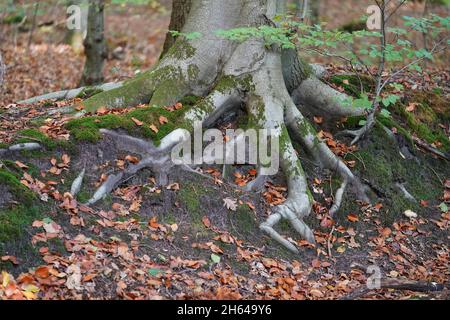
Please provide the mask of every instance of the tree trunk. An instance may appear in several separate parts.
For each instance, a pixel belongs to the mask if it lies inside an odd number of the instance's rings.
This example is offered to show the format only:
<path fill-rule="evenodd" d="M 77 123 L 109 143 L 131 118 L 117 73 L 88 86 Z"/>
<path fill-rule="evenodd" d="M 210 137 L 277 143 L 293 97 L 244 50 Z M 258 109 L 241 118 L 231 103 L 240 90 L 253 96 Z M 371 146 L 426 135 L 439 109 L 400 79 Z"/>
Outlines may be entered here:
<path fill-rule="evenodd" d="M 158 107 L 173 105 L 187 96 L 200 96 L 200 100 L 191 106 L 185 106 L 176 122 L 180 128 L 159 137 L 159 147 L 155 146 L 146 141 L 107 130 L 100 131 L 116 139 L 121 147 L 129 152 L 140 153 L 143 159 L 139 164 L 110 177 L 95 193 L 89 203 L 95 203 L 126 179 L 144 167 L 152 168 L 161 184 L 167 183 L 167 174 L 175 164 L 171 160 L 171 152 L 175 145 L 190 138 L 186 133 L 194 129 L 198 121 L 206 127 L 213 126 L 219 117 L 233 109 L 245 104 L 249 121 L 248 125 L 254 129 L 271 129 L 275 131 L 280 142 L 280 148 L 277 153 L 279 166 L 286 178 L 289 191 L 287 201 L 275 208 L 271 216 L 260 227 L 262 231 L 293 252 L 298 252 L 295 244 L 281 236 L 273 227 L 282 219 L 288 220 L 294 229 L 310 242 L 315 242 L 313 233 L 303 220 L 311 212 L 312 200 L 305 173 L 291 141 L 296 140 L 319 164 L 341 175 L 342 186 L 336 191 L 334 203 L 330 209 L 332 215 L 338 211 L 347 185 L 353 185 L 359 199 L 366 201 L 365 188 L 342 161 L 334 155 L 325 143 L 318 138 L 315 130 L 302 113 L 321 114 L 331 117 L 339 117 L 362 114 L 363 110 L 343 104 L 345 96 L 331 88 L 316 78 L 314 69 L 300 59 L 296 50 L 283 51 L 276 46 L 268 47 L 262 38 L 252 38 L 242 42 L 235 42 L 219 36 L 215 31 L 243 27 L 274 25 L 273 17 L 284 12 L 285 0 L 192 0 L 192 5 L 187 16 L 187 0 L 174 2 L 177 11 L 172 14 L 175 19 L 186 16 L 186 23 L 174 20 L 172 28 L 180 28 L 184 34 L 200 33 L 201 37 L 189 40 L 182 36 L 178 37 L 156 66 L 128 81 L 118 88 L 98 94 L 84 101 L 77 109 L 83 108 L 82 113 L 96 111 L 99 107 L 125 108 L 147 103 L 155 107 L 154 112 L 158 113 Z M 260 163 L 256 181 L 251 187 L 258 187 L 268 174 L 265 166 Z M 234 143 L 243 137 L 239 135 L 227 143 Z"/>
<path fill-rule="evenodd" d="M 67 0 L 67 8 L 71 8 L 73 6 L 78 6 L 80 11 L 79 23 L 79 26 L 72 25 L 66 28 L 66 33 L 64 38 L 64 42 L 72 47 L 75 53 L 80 54 L 82 53 L 84 48 L 83 43 L 85 39 L 87 34 L 88 14 L 88 2 L 85 0 Z M 67 18 L 71 19 L 74 12 L 71 11 Z M 78 19 L 78 16 L 73 18 Z M 75 12 L 78 13 L 78 11 Z"/>
<path fill-rule="evenodd" d="M 171 19 L 169 27 L 169 31 L 181 31 L 185 23 L 192 5 L 192 0 L 173 0 L 172 7 Z M 175 37 L 168 31 L 166 38 L 163 48 L 162 56 L 172 47 L 175 42 Z"/>
<path fill-rule="evenodd" d="M 320 22 L 320 0 L 310 0 L 310 20 L 312 25 L 319 24 Z"/>
<path fill-rule="evenodd" d="M 6 72 L 6 66 L 3 62 L 1 52 L 0 53 L 0 89 L 1 89 L 3 85 L 4 79 Z"/>
<path fill-rule="evenodd" d="M 106 41 L 104 35 L 104 0 L 90 0 L 89 5 L 88 22 L 87 35 L 84 43 L 86 58 L 85 64 L 81 81 L 81 85 L 92 85 L 102 83 L 104 79 L 103 74 L 103 70 L 104 62 L 107 57 Z"/>

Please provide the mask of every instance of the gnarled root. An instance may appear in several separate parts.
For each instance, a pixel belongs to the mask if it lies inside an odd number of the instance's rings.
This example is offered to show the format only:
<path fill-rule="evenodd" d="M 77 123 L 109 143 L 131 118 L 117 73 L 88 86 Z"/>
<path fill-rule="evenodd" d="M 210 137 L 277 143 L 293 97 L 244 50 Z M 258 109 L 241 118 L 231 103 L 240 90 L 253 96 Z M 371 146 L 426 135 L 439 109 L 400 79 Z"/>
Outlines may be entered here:
<path fill-rule="evenodd" d="M 357 130 L 346 130 L 339 132 L 337 136 L 349 136 L 353 138 L 352 142 L 351 140 L 351 145 L 353 145 L 357 143 L 367 136 L 367 135 L 371 130 L 374 126 L 376 122 L 375 117 L 375 111 L 372 111 L 368 116 L 366 122 L 363 127 Z"/>
<path fill-rule="evenodd" d="M 366 188 L 344 163 L 333 153 L 325 143 L 318 138 L 316 132 L 307 119 L 305 119 L 299 111 L 293 104 L 289 104 L 286 113 L 286 122 L 293 136 L 315 159 L 319 164 L 332 171 L 337 172 L 343 181 L 336 192 L 334 199 L 334 203 L 330 210 L 330 215 L 334 215 L 339 209 L 343 199 L 343 195 L 349 183 L 354 186 L 355 191 L 359 200 L 366 202 L 370 201 L 366 194 Z"/>

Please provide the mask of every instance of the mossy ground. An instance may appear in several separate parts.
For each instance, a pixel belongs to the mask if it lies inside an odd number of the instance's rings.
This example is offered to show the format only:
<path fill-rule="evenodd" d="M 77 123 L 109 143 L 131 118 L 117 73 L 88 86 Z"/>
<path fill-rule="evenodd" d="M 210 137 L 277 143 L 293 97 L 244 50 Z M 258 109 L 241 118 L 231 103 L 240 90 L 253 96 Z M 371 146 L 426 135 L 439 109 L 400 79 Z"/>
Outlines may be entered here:
<path fill-rule="evenodd" d="M 343 88 L 345 91 L 345 93 L 354 97 L 360 97 L 361 94 L 365 92 L 367 93 L 373 91 L 375 84 L 374 80 L 370 77 L 363 75 L 356 76 L 354 75 L 334 75 L 328 80 L 332 83 Z"/>
<path fill-rule="evenodd" d="M 163 107 L 158 107 L 154 106 L 134 109 L 134 110 L 121 115 L 111 114 L 86 117 L 69 121 L 66 126 L 69 131 L 76 142 L 84 141 L 94 143 L 101 139 L 101 135 L 98 129 L 124 129 L 130 134 L 147 138 L 157 145 L 159 144 L 160 140 L 172 131 L 178 128 L 190 129 L 188 124 L 184 120 L 184 115 L 191 109 L 192 105 L 200 99 L 199 97 L 188 96 L 182 100 L 183 107 L 179 110 L 169 111 Z M 142 125 L 136 124 L 136 120 L 142 122 Z"/>
<path fill-rule="evenodd" d="M 0 209 L 0 255 L 6 255 L 6 248 L 22 242 L 23 237 L 27 235 L 26 231 L 30 226 L 34 220 L 42 217 L 42 206 L 37 203 L 35 195 L 28 190 L 20 181 L 20 175 L 12 168 L 8 164 L 8 169 L 4 168 L 0 169 L 0 184 L 8 190 L 0 197 L 5 197 L 8 193 L 12 197 L 7 204 L 3 205 Z M 19 250 L 26 257 L 29 253 L 30 246 L 17 245 Z M 3 267 L 1 261 L 0 267 Z"/>

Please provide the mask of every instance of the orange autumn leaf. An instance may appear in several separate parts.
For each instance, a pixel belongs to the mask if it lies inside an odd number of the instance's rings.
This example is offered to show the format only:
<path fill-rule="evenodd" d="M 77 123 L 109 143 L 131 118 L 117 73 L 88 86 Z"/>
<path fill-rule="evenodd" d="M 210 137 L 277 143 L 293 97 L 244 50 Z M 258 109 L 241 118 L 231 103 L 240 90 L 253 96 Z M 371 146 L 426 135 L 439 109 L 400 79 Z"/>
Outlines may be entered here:
<path fill-rule="evenodd" d="M 202 219 L 203 224 L 208 228 L 210 228 L 211 227 L 211 223 L 208 217 L 206 216 L 205 215 Z"/>
<path fill-rule="evenodd" d="M 315 123 L 320 124 L 324 123 L 323 122 L 323 117 L 314 117 L 313 119 Z"/>
<path fill-rule="evenodd" d="M 47 266 L 41 266 L 43 267 L 38 267 L 35 271 L 35 275 L 40 278 L 44 279 L 49 277 L 50 274 L 49 269 Z"/>
<path fill-rule="evenodd" d="M 159 119 L 159 123 L 162 125 L 168 123 L 168 119 L 166 117 L 162 116 L 160 116 Z"/>
<path fill-rule="evenodd" d="M 19 161 L 15 161 L 15 163 L 19 168 L 24 169 L 28 169 L 28 166 Z"/>
<path fill-rule="evenodd" d="M 357 215 L 352 213 L 350 213 L 349 215 L 348 213 L 347 219 L 351 222 L 355 222 L 359 221 L 359 219 Z"/>
<path fill-rule="evenodd" d="M 108 109 L 104 106 L 101 107 L 96 110 L 96 112 L 97 114 L 102 115 L 108 113 Z"/>
<path fill-rule="evenodd" d="M 141 121 L 133 117 L 130 119 L 138 126 L 142 126 L 144 123 Z"/>
<path fill-rule="evenodd" d="M 156 229 L 161 225 L 158 222 L 157 224 L 157 219 L 156 217 L 152 217 L 149 221 L 149 226 Z"/>
<path fill-rule="evenodd" d="M 158 133 L 159 131 L 159 129 L 153 124 L 152 123 L 149 127 L 153 132 Z"/>
<path fill-rule="evenodd" d="M 128 155 L 125 157 L 125 161 L 126 160 L 133 164 L 136 164 L 140 162 L 138 158 L 130 155 Z"/>

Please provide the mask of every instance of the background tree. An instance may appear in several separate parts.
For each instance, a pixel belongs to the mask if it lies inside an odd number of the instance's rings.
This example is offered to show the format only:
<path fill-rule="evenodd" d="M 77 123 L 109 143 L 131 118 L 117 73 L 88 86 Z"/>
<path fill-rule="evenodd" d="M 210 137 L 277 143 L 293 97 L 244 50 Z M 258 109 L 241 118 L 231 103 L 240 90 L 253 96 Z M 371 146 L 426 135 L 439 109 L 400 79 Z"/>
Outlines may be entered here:
<path fill-rule="evenodd" d="M 6 72 L 6 67 L 4 63 L 3 64 L 2 55 L 0 51 L 0 89 L 2 86 L 4 81 L 4 77 Z"/>
<path fill-rule="evenodd" d="M 65 37 L 64 42 L 68 44 L 72 47 L 75 52 L 79 54 L 83 52 L 83 42 L 86 37 L 87 33 L 88 7 L 88 2 L 85 0 L 67 0 L 67 8 L 72 7 L 70 6 L 77 5 L 81 10 L 81 19 L 80 23 L 81 29 L 67 28 L 66 31 Z"/>
<path fill-rule="evenodd" d="M 103 70 L 104 63 L 107 56 L 107 51 L 106 42 L 104 34 L 104 0 L 90 0 L 89 5 L 88 22 L 86 39 L 84 41 L 86 60 L 81 81 L 81 85 L 90 85 L 102 83 L 104 81 Z"/>

